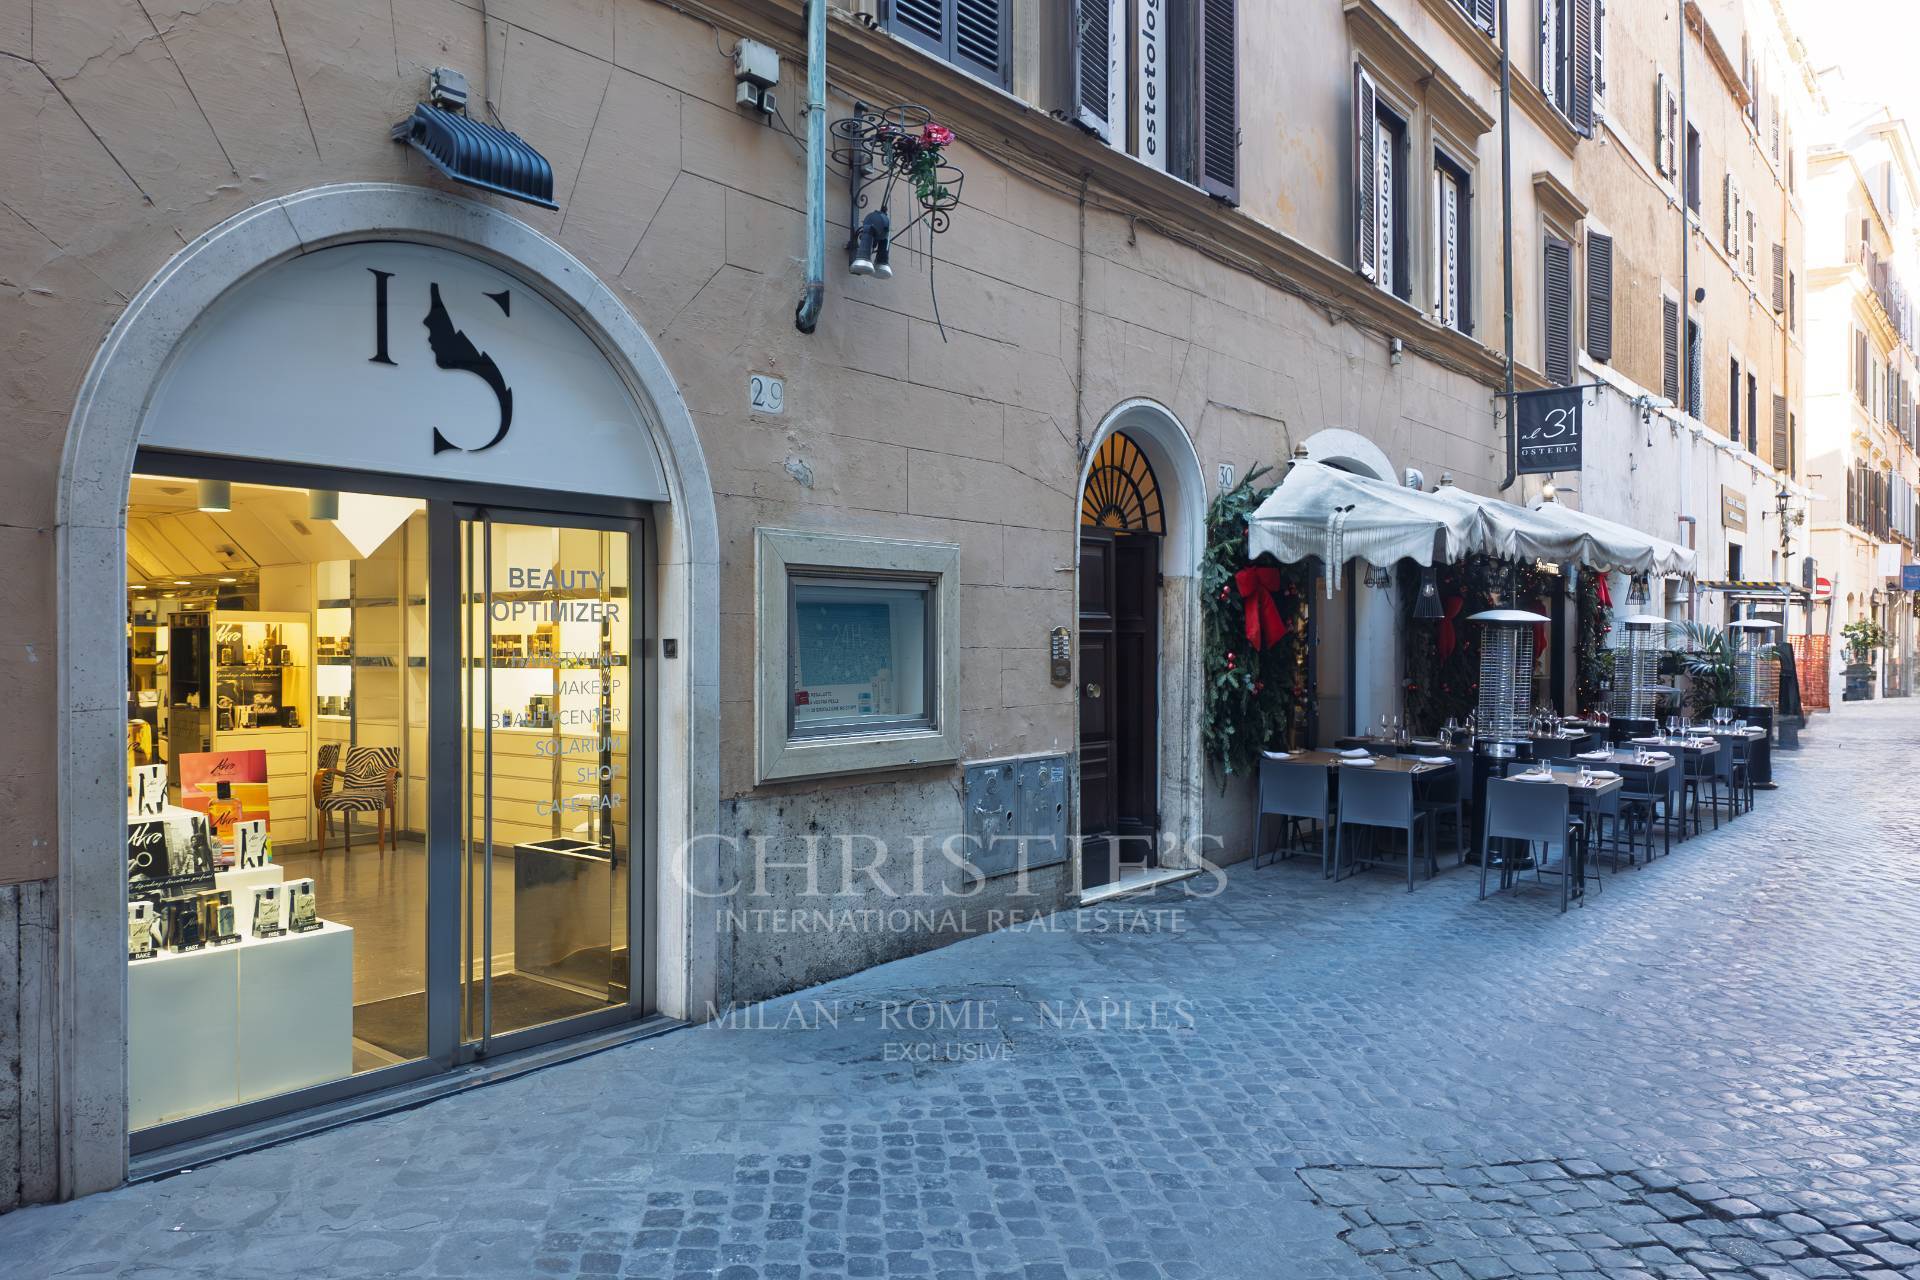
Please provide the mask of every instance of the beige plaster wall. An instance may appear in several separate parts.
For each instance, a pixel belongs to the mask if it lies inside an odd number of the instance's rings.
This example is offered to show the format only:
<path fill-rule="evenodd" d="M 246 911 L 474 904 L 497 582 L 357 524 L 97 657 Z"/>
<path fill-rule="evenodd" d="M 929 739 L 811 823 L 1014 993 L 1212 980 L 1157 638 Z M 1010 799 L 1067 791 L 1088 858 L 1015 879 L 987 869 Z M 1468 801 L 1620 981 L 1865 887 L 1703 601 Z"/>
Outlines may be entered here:
<path fill-rule="evenodd" d="M 1087 211 L 1084 257 L 1076 199 L 1014 178 L 962 146 L 966 203 L 936 248 L 942 334 L 934 322 L 926 258 L 900 253 L 892 283 L 849 278 L 833 240 L 825 317 L 810 339 L 791 324 L 801 282 L 803 171 L 795 141 L 733 109 L 731 70 L 716 48 L 734 37 L 649 0 L 580 0 L 564 5 L 495 0 L 484 41 L 480 13 L 454 0 L 359 0 L 275 9 L 262 0 L 202 8 L 113 0 L 72 0 L 57 6 L 0 5 L 0 125 L 0 170 L 11 175 L 0 218 L 0 321 L 11 358 L 1 364 L 0 603 L 0 803 L 30 835 L 0 847 L 0 882 L 44 878 L 54 871 L 52 527 L 66 419 L 89 360 L 126 301 L 185 241 L 260 199 L 326 182 L 372 178 L 441 184 L 386 132 L 422 94 L 429 67 L 450 64 L 554 165 L 559 212 L 502 203 L 561 242 L 610 284 L 658 343 L 695 416 L 712 470 L 722 529 L 723 799 L 750 791 L 752 528 L 771 524 L 953 540 L 962 546 L 964 733 L 968 758 L 1072 747 L 1073 703 L 1046 679 L 1045 629 L 1073 621 L 1076 391 L 1086 429 L 1121 399 L 1148 395 L 1168 405 L 1194 436 L 1209 478 L 1216 463 L 1280 462 L 1294 439 L 1329 425 L 1362 431 L 1401 464 L 1448 470 L 1479 489 L 1500 473 L 1487 389 L 1411 358 L 1391 366 L 1383 341 L 1115 215 Z M 787 378 L 787 414 L 763 420 L 746 413 L 749 372 Z"/>
<path fill-rule="evenodd" d="M 1688 27 L 1685 116 L 1702 134 L 1700 214 L 1686 220 L 1686 310 L 1703 328 L 1703 421 L 1721 436 L 1729 433 L 1728 360 L 1737 350 L 1743 371 L 1757 376 L 1761 430 L 1757 446 L 1748 436 L 1744 390 L 1741 411 L 1741 440 L 1768 462 L 1787 462 L 1772 456 L 1771 403 L 1774 392 L 1784 394 L 1804 440 L 1801 338 L 1771 306 L 1771 245 L 1782 243 L 1797 287 L 1800 331 L 1804 332 L 1808 297 L 1801 195 L 1787 190 L 1787 145 L 1777 166 L 1771 159 L 1768 102 L 1777 92 L 1801 128 L 1791 145 L 1803 149 L 1811 109 L 1804 82 L 1779 71 L 1764 86 L 1760 128 L 1755 131 L 1695 29 Z M 1663 72 L 1678 94 L 1680 61 L 1679 20 L 1672 6 L 1620 5 L 1608 7 L 1604 145 L 1582 145 L 1576 156 L 1577 191 L 1589 206 L 1589 227 L 1614 236 L 1613 369 L 1658 395 L 1663 383 L 1661 296 L 1681 297 L 1686 123 L 1681 124 L 1678 180 L 1668 180 L 1656 171 L 1656 101 L 1658 77 Z M 1724 175 L 1732 170 L 1759 218 L 1752 275 L 1737 269 L 1723 246 Z M 1737 61 L 1743 29 L 1763 58 L 1782 68 L 1794 66 L 1777 23 L 1748 23 L 1737 5 L 1715 21 L 1714 34 Z M 1703 287 L 1707 297 L 1696 305 L 1689 295 Z M 1579 329 L 1584 343 L 1584 304 Z"/>

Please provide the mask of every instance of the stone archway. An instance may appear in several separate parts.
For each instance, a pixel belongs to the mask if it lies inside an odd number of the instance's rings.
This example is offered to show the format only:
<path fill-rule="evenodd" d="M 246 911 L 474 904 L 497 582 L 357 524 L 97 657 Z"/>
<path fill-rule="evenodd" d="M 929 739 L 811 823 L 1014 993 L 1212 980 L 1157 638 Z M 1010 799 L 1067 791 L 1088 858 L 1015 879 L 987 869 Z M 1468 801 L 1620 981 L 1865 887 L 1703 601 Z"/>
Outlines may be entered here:
<path fill-rule="evenodd" d="M 124 807 L 124 656 L 98 639 L 123 630 L 126 593 L 126 499 L 146 407 L 177 346 L 208 307 L 254 273 L 313 251 L 357 241 L 406 240 L 452 249 L 514 272 L 567 314 L 599 347 L 640 406 L 666 474 L 670 502 L 658 527 L 657 589 L 661 630 L 680 637 L 682 658 L 659 680 L 654 775 L 661 892 L 656 895 L 661 1010 L 684 1017 L 717 997 L 718 934 L 710 918 L 722 869 L 687 857 L 716 826 L 718 774 L 718 534 L 711 484 L 692 420 L 656 347 L 610 289 L 556 242 L 501 210 L 420 187 L 379 182 L 318 187 L 257 205 L 214 227 L 176 254 L 130 303 L 95 356 L 73 410 L 61 470 L 57 538 L 60 591 L 59 764 L 58 1113 L 60 1194 L 73 1197 L 122 1182 L 127 1161 Z"/>
<path fill-rule="evenodd" d="M 1160 562 L 1157 769 L 1161 866 L 1174 870 L 1199 866 L 1205 774 L 1200 727 L 1204 677 L 1197 576 L 1204 544 L 1207 492 L 1199 458 L 1188 433 L 1168 408 L 1145 398 L 1125 401 L 1105 415 L 1088 446 L 1076 495 L 1076 509 L 1085 492 L 1092 463 L 1109 436 L 1121 431 L 1138 446 L 1153 468 L 1163 504 L 1164 530 Z M 1074 861 L 1075 892 L 1082 890 L 1079 860 Z M 1076 743 L 1080 731 L 1076 704 Z"/>
<path fill-rule="evenodd" d="M 1354 733 L 1364 732 L 1382 714 L 1397 714 L 1402 656 L 1399 651 L 1398 588 L 1370 589 L 1349 573 L 1342 591 L 1352 599 L 1351 630 L 1342 600 L 1333 602 L 1341 613 L 1323 623 L 1322 635 L 1339 635 L 1346 651 L 1343 655 L 1324 654 L 1323 658 L 1339 656 L 1341 688 L 1335 695 L 1322 694 L 1322 707 L 1347 702 L 1351 691 L 1351 706 L 1346 709 Z M 1310 436 L 1300 444 L 1308 460 L 1390 484 L 1401 482 L 1392 462 L 1376 443 L 1353 431 L 1329 427 Z M 1322 736 L 1330 741 L 1334 731 L 1323 724 Z"/>

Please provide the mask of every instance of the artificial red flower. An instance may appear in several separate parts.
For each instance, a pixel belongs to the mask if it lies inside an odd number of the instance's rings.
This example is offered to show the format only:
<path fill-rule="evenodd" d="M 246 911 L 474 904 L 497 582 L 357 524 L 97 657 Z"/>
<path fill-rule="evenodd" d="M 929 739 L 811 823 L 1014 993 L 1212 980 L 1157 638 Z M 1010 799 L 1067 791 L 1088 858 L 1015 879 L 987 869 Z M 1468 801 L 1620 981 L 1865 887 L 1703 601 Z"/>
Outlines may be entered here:
<path fill-rule="evenodd" d="M 923 126 L 920 137 L 923 144 L 934 147 L 943 147 L 952 143 L 955 135 L 949 127 L 936 123 L 930 122 Z"/>

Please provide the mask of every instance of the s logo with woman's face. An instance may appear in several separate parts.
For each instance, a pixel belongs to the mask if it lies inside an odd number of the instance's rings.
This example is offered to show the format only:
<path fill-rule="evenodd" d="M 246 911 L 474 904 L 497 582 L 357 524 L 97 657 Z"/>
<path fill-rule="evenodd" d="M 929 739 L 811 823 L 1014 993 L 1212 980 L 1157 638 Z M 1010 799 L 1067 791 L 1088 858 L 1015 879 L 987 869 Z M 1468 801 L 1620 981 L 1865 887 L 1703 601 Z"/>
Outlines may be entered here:
<path fill-rule="evenodd" d="M 478 347 L 455 323 L 442 298 L 438 282 L 430 282 L 430 305 L 422 323 L 427 331 L 427 342 L 439 369 L 469 372 L 483 380 L 495 395 L 498 411 L 497 424 L 491 436 L 483 443 L 469 447 L 455 443 L 437 425 L 432 428 L 434 454 L 454 450 L 479 453 L 503 442 L 513 422 L 513 394 L 494 358 Z M 368 267 L 375 278 L 376 336 L 372 363 L 394 365 L 388 346 L 388 283 L 395 273 Z M 484 293 L 506 315 L 511 316 L 511 290 Z"/>

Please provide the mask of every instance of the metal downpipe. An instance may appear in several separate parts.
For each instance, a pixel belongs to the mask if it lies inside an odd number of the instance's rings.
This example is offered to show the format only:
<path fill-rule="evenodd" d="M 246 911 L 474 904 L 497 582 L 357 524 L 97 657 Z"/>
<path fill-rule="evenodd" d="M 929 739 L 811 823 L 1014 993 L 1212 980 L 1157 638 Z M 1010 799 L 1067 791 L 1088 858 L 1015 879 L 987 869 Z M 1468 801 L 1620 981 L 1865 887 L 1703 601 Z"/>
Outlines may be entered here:
<path fill-rule="evenodd" d="M 800 333 L 813 334 L 824 304 L 826 184 L 826 64 L 827 0 L 807 0 L 807 37 L 808 57 L 806 125 L 807 204 L 806 287 L 796 310 L 795 324 Z"/>

